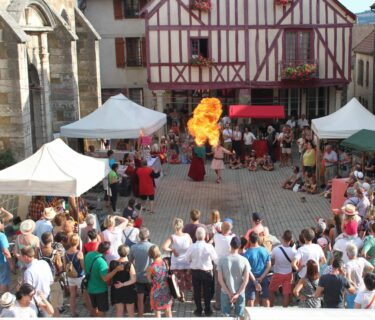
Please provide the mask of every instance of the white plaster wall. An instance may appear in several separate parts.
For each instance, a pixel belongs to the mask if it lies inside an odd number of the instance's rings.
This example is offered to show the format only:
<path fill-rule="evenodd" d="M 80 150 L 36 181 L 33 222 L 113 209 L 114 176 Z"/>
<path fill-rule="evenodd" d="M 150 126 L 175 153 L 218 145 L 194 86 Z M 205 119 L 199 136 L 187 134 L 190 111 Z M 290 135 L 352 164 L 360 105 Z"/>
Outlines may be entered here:
<path fill-rule="evenodd" d="M 103 89 L 118 88 L 143 88 L 144 92 L 145 105 L 151 106 L 152 100 L 151 92 L 147 88 L 147 69 L 142 67 L 124 68 L 117 68 L 116 64 L 115 47 L 115 38 L 138 37 L 145 37 L 145 24 L 144 19 L 128 19 L 114 20 L 113 0 L 91 0 L 87 2 L 87 7 L 85 11 L 85 15 L 103 39 L 99 42 L 100 52 L 101 85 Z"/>
<path fill-rule="evenodd" d="M 368 102 L 368 109 L 373 112 L 373 105 L 372 101 L 373 97 L 373 57 L 370 55 L 361 54 L 357 53 L 356 56 L 355 67 L 355 71 L 353 75 L 354 91 L 354 95 L 358 100 L 361 96 L 362 99 L 366 99 Z M 358 67 L 358 62 L 359 60 L 363 60 L 364 64 L 364 74 L 363 85 L 358 85 L 357 81 Z M 369 84 L 370 85 L 366 86 L 366 63 L 369 62 Z"/>

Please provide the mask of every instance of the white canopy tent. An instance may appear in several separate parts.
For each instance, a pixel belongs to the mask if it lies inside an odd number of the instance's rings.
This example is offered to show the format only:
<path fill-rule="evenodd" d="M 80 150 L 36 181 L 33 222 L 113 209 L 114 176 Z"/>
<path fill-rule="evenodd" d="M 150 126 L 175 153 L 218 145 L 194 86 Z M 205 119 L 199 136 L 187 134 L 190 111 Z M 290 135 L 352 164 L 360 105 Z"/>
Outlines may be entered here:
<path fill-rule="evenodd" d="M 351 101 L 334 113 L 324 117 L 312 120 L 312 129 L 319 139 L 345 139 L 362 129 L 375 130 L 375 116 L 364 107 L 361 104 L 355 97 Z"/>
<path fill-rule="evenodd" d="M 119 94 L 110 98 L 99 108 L 87 116 L 71 124 L 61 127 L 61 136 L 73 138 L 97 138 L 120 139 L 126 138 L 135 139 L 140 137 L 140 135 L 150 135 L 162 127 L 166 124 L 166 114 L 143 107 L 130 100 L 122 94 Z"/>
<path fill-rule="evenodd" d="M 96 159 L 79 154 L 66 145 L 61 139 L 57 139 L 44 145 L 34 154 L 28 158 L 4 170 L 0 171 L 0 194 L 25 195 L 42 195 L 65 196 L 72 196 L 77 197 L 90 189 L 103 179 L 109 173 L 109 168 L 107 159 Z"/>

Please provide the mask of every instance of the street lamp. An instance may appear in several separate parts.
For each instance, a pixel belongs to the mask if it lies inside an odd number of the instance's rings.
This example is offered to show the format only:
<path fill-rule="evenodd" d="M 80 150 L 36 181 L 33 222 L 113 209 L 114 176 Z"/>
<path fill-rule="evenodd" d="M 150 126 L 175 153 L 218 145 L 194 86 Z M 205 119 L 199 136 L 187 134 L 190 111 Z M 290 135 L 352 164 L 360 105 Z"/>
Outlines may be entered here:
<path fill-rule="evenodd" d="M 373 71 L 372 75 L 373 89 L 372 101 L 373 107 L 373 114 L 375 111 L 375 37 L 374 35 L 373 53 Z M 370 7 L 371 10 L 374 14 L 375 12 L 375 3 L 373 3 Z M 374 32 L 375 28 L 374 30 L 371 32 Z"/>

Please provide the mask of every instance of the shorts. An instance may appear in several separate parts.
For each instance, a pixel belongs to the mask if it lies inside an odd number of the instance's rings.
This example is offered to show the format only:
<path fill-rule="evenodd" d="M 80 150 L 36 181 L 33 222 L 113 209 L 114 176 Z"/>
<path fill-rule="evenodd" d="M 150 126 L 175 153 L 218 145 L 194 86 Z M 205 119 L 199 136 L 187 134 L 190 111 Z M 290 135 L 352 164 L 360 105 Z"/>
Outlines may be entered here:
<path fill-rule="evenodd" d="M 63 298 L 64 300 L 62 289 L 59 282 L 57 281 L 56 281 L 50 286 L 51 292 L 50 290 L 50 295 L 49 297 L 51 305 L 56 309 L 56 308 L 60 308 L 63 304 Z"/>
<path fill-rule="evenodd" d="M 76 287 L 81 288 L 81 283 L 84 277 L 82 276 L 83 277 L 73 278 L 68 277 L 68 282 L 69 286 L 78 286 Z"/>
<path fill-rule="evenodd" d="M 270 276 L 266 276 L 261 283 L 260 282 L 262 288 L 260 294 L 260 298 L 261 298 L 265 299 L 269 297 L 269 290 Z M 256 289 L 253 283 L 254 282 L 249 282 L 246 288 L 245 292 L 246 300 L 255 300 L 256 296 Z"/>
<path fill-rule="evenodd" d="M 96 308 L 101 312 L 105 312 L 109 310 L 108 294 L 107 290 L 106 292 L 95 294 L 93 294 L 89 293 L 90 300 L 93 308 L 96 309 Z"/>
<path fill-rule="evenodd" d="M 136 282 L 136 290 L 137 294 L 147 294 L 149 293 L 151 288 L 151 284 L 149 283 L 142 283 Z"/>
<path fill-rule="evenodd" d="M 292 291 L 292 285 L 293 277 L 292 273 L 286 274 L 281 274 L 275 273 L 271 278 L 269 286 L 269 291 L 273 292 L 277 291 L 280 286 L 282 287 L 282 291 L 283 295 L 289 295 Z"/>
<path fill-rule="evenodd" d="M 304 166 L 304 170 L 307 174 L 308 173 L 314 174 L 315 172 L 315 168 L 317 167 L 313 166 L 314 167 L 310 166 Z"/>
<path fill-rule="evenodd" d="M 292 153 L 292 149 L 290 148 L 285 148 L 283 147 L 281 151 L 283 154 L 291 154 Z"/>
<path fill-rule="evenodd" d="M 221 310 L 222 314 L 226 317 L 230 317 L 231 313 L 231 303 L 229 299 L 229 296 L 221 291 L 221 295 L 220 299 L 221 303 Z M 234 304 L 234 308 L 235 314 L 238 317 L 242 317 L 244 316 L 245 306 L 246 302 L 244 294 L 240 294 L 238 298 Z"/>
<path fill-rule="evenodd" d="M 140 198 L 144 201 L 148 199 L 151 201 L 154 201 L 154 195 L 140 195 Z"/>
<path fill-rule="evenodd" d="M 11 277 L 9 263 L 7 262 L 5 263 L 1 263 L 0 266 L 0 285 L 5 286 L 10 285 L 11 281 Z"/>

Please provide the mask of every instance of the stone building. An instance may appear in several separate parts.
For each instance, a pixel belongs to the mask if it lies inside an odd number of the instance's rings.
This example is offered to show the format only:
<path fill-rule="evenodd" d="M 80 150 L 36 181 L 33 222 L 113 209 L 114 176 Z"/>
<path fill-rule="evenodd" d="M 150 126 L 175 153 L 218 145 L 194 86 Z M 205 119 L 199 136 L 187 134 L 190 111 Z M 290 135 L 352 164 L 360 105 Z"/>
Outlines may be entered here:
<path fill-rule="evenodd" d="M 0 0 L 0 148 L 11 149 L 16 159 L 21 160 L 30 155 L 45 143 L 53 139 L 53 134 L 59 132 L 60 127 L 90 113 L 100 105 L 99 43 L 100 37 L 82 13 L 76 6 L 76 0 Z"/>

